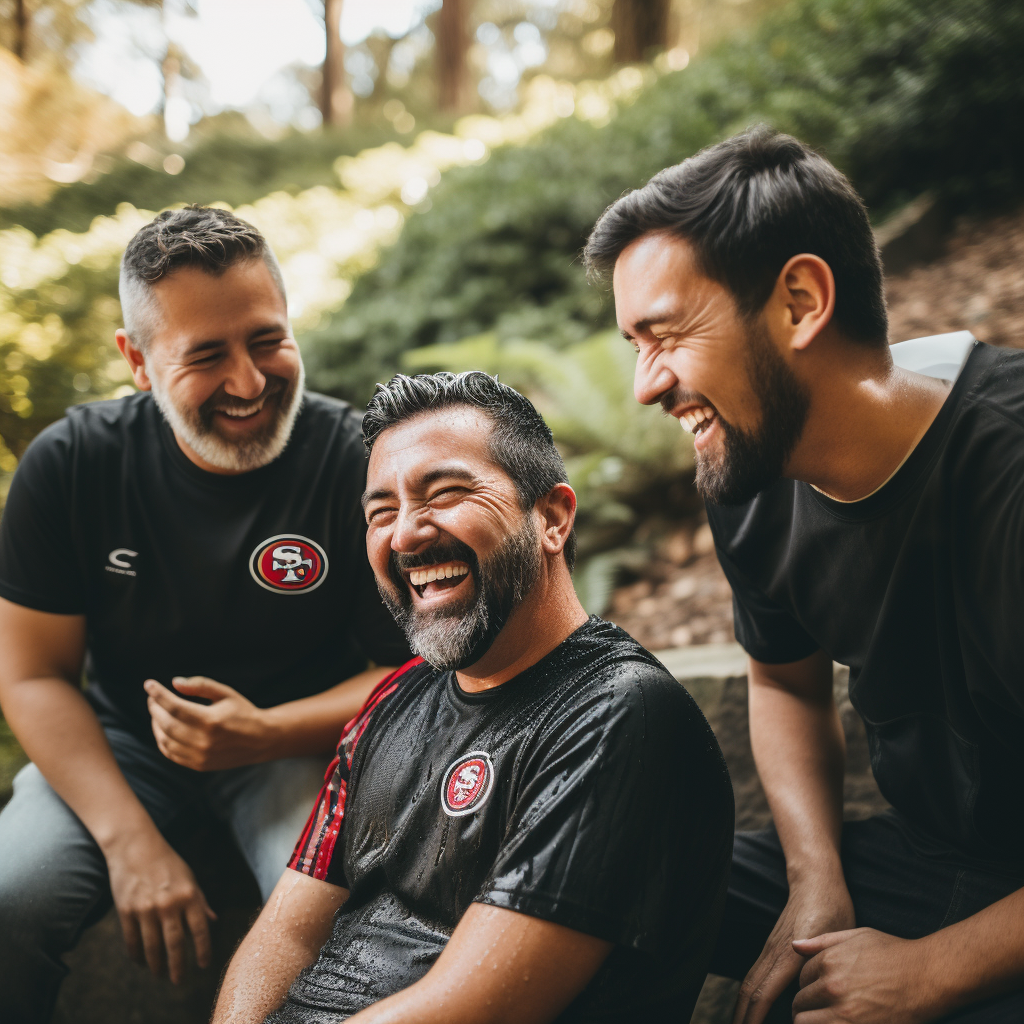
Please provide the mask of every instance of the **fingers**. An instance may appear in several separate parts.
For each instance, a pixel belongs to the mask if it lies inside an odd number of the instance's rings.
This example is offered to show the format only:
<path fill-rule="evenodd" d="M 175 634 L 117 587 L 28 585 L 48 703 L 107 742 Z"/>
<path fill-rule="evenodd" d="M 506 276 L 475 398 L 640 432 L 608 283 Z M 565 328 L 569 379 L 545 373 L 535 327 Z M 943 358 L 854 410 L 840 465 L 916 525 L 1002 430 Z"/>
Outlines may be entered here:
<path fill-rule="evenodd" d="M 163 974 L 165 962 L 163 932 L 159 916 L 154 912 L 147 912 L 136 917 L 141 932 L 142 942 L 146 964 L 153 975 L 158 977 Z"/>
<path fill-rule="evenodd" d="M 184 934 L 180 912 L 172 911 L 160 915 L 160 920 L 163 942 L 166 952 L 166 959 L 169 979 L 175 984 L 179 984 L 184 974 L 185 951 Z"/>
<path fill-rule="evenodd" d="M 205 898 L 201 898 L 201 902 L 194 902 L 186 908 L 186 919 L 196 952 L 196 958 L 198 965 L 202 968 L 209 966 L 211 959 L 211 943 L 209 921 L 216 917 L 206 903 Z"/>
<path fill-rule="evenodd" d="M 830 947 L 846 941 L 868 929 L 859 928 L 827 933 L 812 938 L 802 939 L 794 939 L 792 943 L 794 949 L 801 957 L 812 957 Z"/>
<path fill-rule="evenodd" d="M 144 682 L 144 688 L 151 701 L 179 720 L 189 725 L 200 726 L 205 722 L 206 707 L 184 699 L 165 687 L 155 680 L 149 679 Z"/>
<path fill-rule="evenodd" d="M 180 692 L 190 695 L 209 699 L 214 702 L 236 694 L 237 692 L 233 688 L 206 677 L 198 676 L 191 677 L 175 677 L 172 681 L 172 685 Z"/>
<path fill-rule="evenodd" d="M 153 723 L 158 726 L 164 734 L 170 738 L 187 745 L 192 741 L 198 731 L 187 725 L 168 711 L 151 697 L 148 702 L 148 707 Z"/>
<path fill-rule="evenodd" d="M 129 957 L 135 962 L 140 964 L 144 963 L 141 935 L 137 919 L 132 913 L 119 913 L 122 930 Z"/>
<path fill-rule="evenodd" d="M 763 955 L 748 974 L 741 987 L 732 1024 L 762 1024 L 771 1007 L 797 976 L 803 963 L 802 959 L 788 949 L 773 950 Z"/>

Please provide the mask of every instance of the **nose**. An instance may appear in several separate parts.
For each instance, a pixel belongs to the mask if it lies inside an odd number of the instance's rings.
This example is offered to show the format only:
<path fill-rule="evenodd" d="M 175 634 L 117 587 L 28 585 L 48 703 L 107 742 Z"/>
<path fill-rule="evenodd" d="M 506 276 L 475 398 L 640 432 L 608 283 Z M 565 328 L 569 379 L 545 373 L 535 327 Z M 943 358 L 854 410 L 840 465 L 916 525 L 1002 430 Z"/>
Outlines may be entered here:
<path fill-rule="evenodd" d="M 394 524 L 390 546 L 393 551 L 408 553 L 415 553 L 435 542 L 439 535 L 439 529 L 430 521 L 428 509 L 418 508 L 408 509 L 402 508 L 399 512 Z"/>
<path fill-rule="evenodd" d="M 236 353 L 228 362 L 226 367 L 227 375 L 223 383 L 224 390 L 227 394 L 246 400 L 256 399 L 263 391 L 266 385 L 266 377 L 257 367 L 247 349 L 242 353 Z"/>
<path fill-rule="evenodd" d="M 637 360 L 634 379 L 634 395 L 638 403 L 645 405 L 656 404 L 662 396 L 676 386 L 678 382 L 673 372 L 658 359 L 645 359 L 642 354 Z"/>

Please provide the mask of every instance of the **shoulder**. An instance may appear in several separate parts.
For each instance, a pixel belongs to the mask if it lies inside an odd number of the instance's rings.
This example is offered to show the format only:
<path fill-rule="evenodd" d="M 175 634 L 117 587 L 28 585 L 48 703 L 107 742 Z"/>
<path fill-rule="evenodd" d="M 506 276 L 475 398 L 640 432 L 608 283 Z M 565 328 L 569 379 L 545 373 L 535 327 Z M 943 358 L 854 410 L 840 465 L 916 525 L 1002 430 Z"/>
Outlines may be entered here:
<path fill-rule="evenodd" d="M 159 414 L 149 394 L 140 392 L 125 398 L 89 403 L 70 407 L 63 418 L 49 425 L 30 444 L 18 467 L 29 469 L 45 466 L 53 468 L 80 458 L 100 457 L 111 451 L 120 451 L 124 446 L 126 438 L 138 435 L 139 430 L 152 430 L 156 428 Z"/>
<path fill-rule="evenodd" d="M 306 391 L 303 397 L 303 404 L 300 414 L 301 420 L 319 430 L 329 429 L 348 439 L 356 439 L 362 442 L 362 422 L 364 414 L 345 401 L 314 392 Z"/>
<path fill-rule="evenodd" d="M 963 372 L 971 374 L 964 402 L 965 409 L 976 407 L 996 414 L 1004 419 L 1008 428 L 1024 432 L 1024 351 L 1001 349 L 978 342 Z"/>
<path fill-rule="evenodd" d="M 575 711 L 584 717 L 609 722 L 630 720 L 644 726 L 643 736 L 650 739 L 664 732 L 678 736 L 693 730 L 710 733 L 706 720 L 691 696 L 660 661 L 618 626 L 595 617 L 588 624 L 586 635 L 576 639 L 574 657 L 579 667 L 566 710 L 571 714 Z"/>

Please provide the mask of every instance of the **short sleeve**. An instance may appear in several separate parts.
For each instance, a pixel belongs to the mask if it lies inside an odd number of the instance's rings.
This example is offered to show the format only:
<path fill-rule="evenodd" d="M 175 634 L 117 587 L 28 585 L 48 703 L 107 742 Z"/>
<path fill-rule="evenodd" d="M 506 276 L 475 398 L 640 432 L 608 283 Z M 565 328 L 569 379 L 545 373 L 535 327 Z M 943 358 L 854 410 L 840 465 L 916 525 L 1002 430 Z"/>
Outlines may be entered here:
<path fill-rule="evenodd" d="M 346 807 L 349 795 L 349 780 L 356 748 L 370 726 L 374 712 L 397 690 L 402 676 L 411 669 L 423 663 L 419 657 L 410 661 L 380 681 L 371 693 L 358 713 L 344 728 L 336 753 L 325 774 L 325 780 L 306 824 L 287 865 L 291 869 L 337 886 L 348 888 L 341 851 Z"/>
<path fill-rule="evenodd" d="M 768 664 L 783 664 L 796 661 L 809 656 L 819 649 L 820 645 L 793 617 L 789 612 L 771 600 L 747 580 L 721 548 L 716 547 L 718 559 L 731 587 L 733 596 L 734 630 L 737 640 L 752 658 Z"/>
<path fill-rule="evenodd" d="M 589 684 L 587 701 L 575 705 L 571 718 L 551 723 L 548 740 L 525 768 L 510 827 L 489 876 L 476 901 L 539 917 L 620 945 L 652 950 L 676 947 L 683 923 L 706 922 L 716 895 L 724 886 L 731 850 L 734 804 L 727 771 L 709 727 L 683 687 L 657 669 L 633 662 L 616 666 L 616 680 L 596 679 Z"/>
<path fill-rule="evenodd" d="M 0 524 L 0 597 L 35 610 L 60 614 L 80 614 L 85 612 L 85 585 L 74 541 L 70 492 L 72 445 L 68 420 L 63 420 L 44 430 L 26 451 L 14 475 Z"/>

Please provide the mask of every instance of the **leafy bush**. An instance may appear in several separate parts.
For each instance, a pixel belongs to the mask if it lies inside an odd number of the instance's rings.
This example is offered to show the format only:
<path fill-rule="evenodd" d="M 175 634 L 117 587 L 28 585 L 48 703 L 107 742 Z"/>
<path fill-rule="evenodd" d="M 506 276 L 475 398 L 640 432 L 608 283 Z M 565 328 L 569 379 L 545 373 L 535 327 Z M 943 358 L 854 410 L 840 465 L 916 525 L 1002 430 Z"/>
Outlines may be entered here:
<path fill-rule="evenodd" d="M 1018 126 L 1024 121 L 1024 6 L 997 0 L 796 0 L 766 20 L 748 40 L 726 43 L 677 74 L 667 75 L 603 127 L 569 118 L 526 146 L 496 150 L 484 166 L 449 171 L 431 195 L 431 209 L 409 219 L 400 240 L 355 286 L 352 295 L 326 326 L 304 338 L 313 382 L 319 387 L 361 402 L 409 349 L 494 331 L 499 339 L 536 338 L 561 346 L 610 323 L 610 309 L 586 283 L 577 255 L 597 216 L 619 193 L 642 184 L 651 174 L 756 121 L 766 121 L 820 148 L 850 176 L 877 213 L 932 187 L 959 204 L 1003 202 L 1019 192 L 1024 174 L 1024 142 Z"/>

